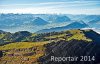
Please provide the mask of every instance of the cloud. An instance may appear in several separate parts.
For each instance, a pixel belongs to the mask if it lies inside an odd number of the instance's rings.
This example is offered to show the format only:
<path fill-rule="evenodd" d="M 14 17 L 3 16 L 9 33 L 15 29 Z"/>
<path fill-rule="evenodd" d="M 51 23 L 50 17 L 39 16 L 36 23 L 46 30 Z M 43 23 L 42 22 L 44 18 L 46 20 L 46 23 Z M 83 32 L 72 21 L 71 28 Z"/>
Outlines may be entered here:
<path fill-rule="evenodd" d="M 0 5 L 0 13 L 31 13 L 35 14 L 42 13 L 62 13 L 65 14 L 63 13 L 70 14 L 100 14 L 99 10 L 100 12 L 100 3 L 97 1 L 76 1 L 72 2 L 70 1 L 68 2 L 50 2 L 38 3 L 24 4 L 18 4 L 4 5 Z"/>

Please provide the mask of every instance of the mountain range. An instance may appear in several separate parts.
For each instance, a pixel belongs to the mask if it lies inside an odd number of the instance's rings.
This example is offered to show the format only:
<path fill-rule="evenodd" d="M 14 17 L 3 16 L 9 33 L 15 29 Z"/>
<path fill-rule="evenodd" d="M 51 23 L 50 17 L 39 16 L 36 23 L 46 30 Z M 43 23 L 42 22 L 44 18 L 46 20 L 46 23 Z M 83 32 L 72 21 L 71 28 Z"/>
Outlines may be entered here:
<path fill-rule="evenodd" d="M 63 14 L 0 14 L 0 29 L 6 31 L 13 32 L 22 31 L 20 30 L 26 31 L 26 29 L 28 29 L 27 31 L 36 32 L 40 30 L 53 28 L 62 27 L 67 25 L 71 23 L 77 22 L 81 22 L 81 21 L 87 24 L 89 27 L 94 28 L 98 28 L 100 24 L 100 15 L 77 15 Z M 37 28 L 37 29 L 35 28 L 36 26 Z M 41 26 L 43 27 L 38 27 Z M 79 27 L 80 29 L 80 26 Z M 16 29 L 18 30 L 15 30 Z"/>

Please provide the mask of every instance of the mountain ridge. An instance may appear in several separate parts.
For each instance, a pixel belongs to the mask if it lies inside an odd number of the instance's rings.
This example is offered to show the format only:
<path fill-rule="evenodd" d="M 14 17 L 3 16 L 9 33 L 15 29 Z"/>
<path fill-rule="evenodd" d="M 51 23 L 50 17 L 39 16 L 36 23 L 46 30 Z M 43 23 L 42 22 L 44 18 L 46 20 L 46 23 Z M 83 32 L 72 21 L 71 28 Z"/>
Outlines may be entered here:
<path fill-rule="evenodd" d="M 86 64 L 90 64 L 88 63 L 95 64 L 100 63 L 100 56 L 99 58 L 100 52 L 100 40 L 99 42 L 100 38 L 100 34 L 99 34 L 94 31 L 90 29 L 85 30 L 77 29 L 73 29 L 71 30 L 67 30 L 59 32 L 53 32 L 37 34 L 35 33 L 31 33 L 27 31 L 21 31 L 14 33 L 6 33 L 6 35 L 2 36 L 2 38 L 0 38 L 0 43 L 2 39 L 4 42 L 9 41 L 11 42 L 9 43 L 5 43 L 7 44 L 0 45 L 0 54 L 2 54 L 4 55 L 1 55 L 0 60 L 1 58 L 0 63 L 4 63 L 4 59 L 7 63 L 8 64 L 16 62 L 21 63 L 22 63 L 23 60 L 25 64 L 26 63 L 29 62 L 29 64 L 35 63 L 48 64 L 60 64 L 58 63 L 63 64 L 67 64 L 67 63 L 71 64 L 75 63 L 73 64 L 81 64 L 81 63 Z M 62 57 L 77 56 L 77 57 L 84 56 L 91 56 L 91 57 L 95 56 L 95 61 L 88 62 L 90 61 L 84 62 L 80 62 L 78 58 L 78 61 L 76 62 L 72 62 L 68 61 L 62 62 L 64 61 L 58 62 L 54 62 L 52 61 L 51 63 L 50 58 L 51 56 L 60 57 L 58 56 Z M 9 60 L 14 59 L 11 61 Z M 0 35 L 1 36 L 1 33 Z"/>
<path fill-rule="evenodd" d="M 36 32 L 37 33 L 42 33 L 45 32 L 43 33 L 48 32 L 56 31 L 54 32 L 59 31 L 57 32 L 70 29 L 79 29 L 89 27 L 88 25 L 83 22 L 74 22 L 72 23 L 71 23 L 66 26 L 53 28 L 48 29 L 44 29 Z"/>

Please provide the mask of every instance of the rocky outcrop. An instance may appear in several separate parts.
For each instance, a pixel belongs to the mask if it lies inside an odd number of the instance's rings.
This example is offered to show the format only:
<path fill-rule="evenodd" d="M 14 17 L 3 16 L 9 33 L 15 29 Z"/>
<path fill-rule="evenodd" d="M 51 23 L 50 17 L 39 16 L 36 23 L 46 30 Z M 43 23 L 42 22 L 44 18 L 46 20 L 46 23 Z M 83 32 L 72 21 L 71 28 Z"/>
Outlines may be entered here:
<path fill-rule="evenodd" d="M 45 45 L 46 49 L 46 54 L 44 56 L 39 59 L 39 60 L 41 63 L 42 64 L 95 64 L 100 63 L 99 59 L 100 61 L 100 45 L 97 44 L 93 42 L 80 41 L 76 40 L 66 41 L 61 40 L 61 41 L 49 43 L 50 44 Z M 64 61 L 59 61 L 59 62 L 57 61 L 53 61 L 51 60 L 51 56 L 58 57 L 76 57 L 74 56 L 78 57 L 77 61 L 68 61 L 70 60 Z M 81 56 L 86 57 L 84 56 L 90 57 L 88 56 L 92 57 L 90 59 L 92 60 L 89 61 L 89 57 L 87 61 L 83 59 L 83 61 L 80 60 L 82 59 Z"/>
<path fill-rule="evenodd" d="M 1 50 L 0 52 L 0 57 L 4 56 L 3 55 L 3 52 Z"/>

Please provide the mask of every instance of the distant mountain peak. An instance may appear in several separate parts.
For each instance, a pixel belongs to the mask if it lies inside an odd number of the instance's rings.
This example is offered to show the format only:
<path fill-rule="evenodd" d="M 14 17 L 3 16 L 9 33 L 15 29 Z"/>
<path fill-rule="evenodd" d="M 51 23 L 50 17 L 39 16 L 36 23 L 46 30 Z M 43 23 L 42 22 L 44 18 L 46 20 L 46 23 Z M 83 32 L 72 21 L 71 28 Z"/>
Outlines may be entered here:
<path fill-rule="evenodd" d="M 4 31 L 0 30 L 0 34 L 3 34 L 7 32 Z"/>
<path fill-rule="evenodd" d="M 41 19 L 41 20 L 43 19 L 39 17 L 35 17 L 35 21 L 37 19 Z"/>
<path fill-rule="evenodd" d="M 78 23 L 85 24 L 85 22 L 81 20 L 77 22 L 80 22 Z"/>
<path fill-rule="evenodd" d="M 37 25 L 45 25 L 49 23 L 43 19 L 39 17 L 36 17 L 32 22 L 32 24 Z"/>
<path fill-rule="evenodd" d="M 44 29 L 37 32 L 38 33 L 49 32 L 56 31 L 57 32 L 70 29 L 80 29 L 84 28 L 89 27 L 88 25 L 83 22 L 80 22 L 76 21 L 72 23 L 65 26 L 53 28 L 48 29 Z"/>
<path fill-rule="evenodd" d="M 83 28 L 88 27 L 88 25 L 82 21 L 78 22 L 77 20 L 76 22 L 74 22 L 68 25 L 69 27 L 74 28 Z"/>
<path fill-rule="evenodd" d="M 16 32 L 15 35 L 19 36 L 17 35 L 22 36 L 20 35 L 25 36 L 30 36 L 32 34 L 30 32 L 26 31 L 18 31 L 20 32 Z"/>
<path fill-rule="evenodd" d="M 58 16 L 57 19 L 56 17 L 54 21 L 57 22 L 63 22 L 70 21 L 70 18 L 66 16 Z"/>

